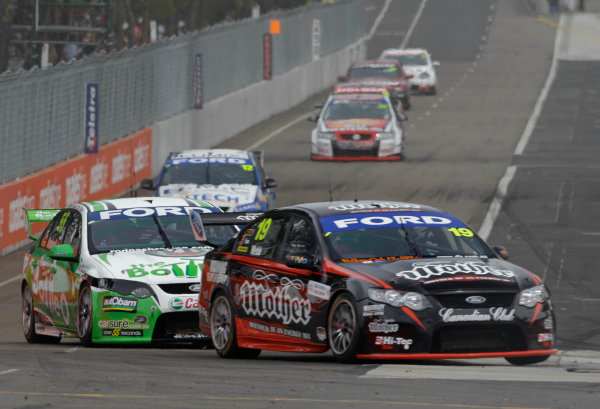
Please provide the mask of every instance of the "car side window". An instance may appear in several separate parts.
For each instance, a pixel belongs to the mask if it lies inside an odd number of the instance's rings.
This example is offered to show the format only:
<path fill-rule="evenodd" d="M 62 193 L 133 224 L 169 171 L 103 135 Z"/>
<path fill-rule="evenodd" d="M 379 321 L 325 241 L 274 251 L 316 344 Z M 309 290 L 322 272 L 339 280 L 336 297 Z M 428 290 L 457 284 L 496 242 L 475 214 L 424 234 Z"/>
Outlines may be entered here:
<path fill-rule="evenodd" d="M 75 210 L 71 210 L 70 213 L 69 219 L 68 219 L 63 240 L 63 244 L 69 244 L 73 247 L 75 256 L 78 256 L 80 247 L 81 239 L 81 216 L 79 212 Z"/>
<path fill-rule="evenodd" d="M 318 247 L 314 228 L 309 220 L 301 217 L 294 216 L 290 222 L 290 230 L 282 246 L 284 250 L 282 257 L 287 258 L 291 255 L 295 255 L 314 256 Z"/>
<path fill-rule="evenodd" d="M 63 210 L 55 216 L 45 233 L 40 243 L 40 246 L 48 250 L 55 246 L 63 243 L 64 232 L 66 227 L 69 216 L 69 212 Z"/>
<path fill-rule="evenodd" d="M 270 259 L 274 258 L 275 252 L 282 238 L 282 233 L 286 224 L 287 217 L 281 216 L 275 216 L 273 217 L 265 217 L 257 221 L 245 228 L 239 233 L 239 237 L 234 244 L 233 253 L 248 255 L 255 257 Z"/>

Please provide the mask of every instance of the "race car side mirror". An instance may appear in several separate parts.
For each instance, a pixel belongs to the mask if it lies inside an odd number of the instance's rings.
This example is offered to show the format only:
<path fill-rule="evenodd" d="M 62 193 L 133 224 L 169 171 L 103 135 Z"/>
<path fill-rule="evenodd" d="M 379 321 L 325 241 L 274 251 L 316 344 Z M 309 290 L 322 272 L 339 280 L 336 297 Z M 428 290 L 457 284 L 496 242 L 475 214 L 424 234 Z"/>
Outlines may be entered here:
<path fill-rule="evenodd" d="M 507 249 L 502 246 L 492 246 L 492 248 L 497 255 L 504 260 L 508 260 L 509 256 L 508 255 Z"/>
<path fill-rule="evenodd" d="M 52 247 L 49 254 L 50 258 L 54 260 L 75 262 L 77 259 L 75 256 L 75 252 L 71 244 L 63 244 L 57 245 Z"/>
<path fill-rule="evenodd" d="M 346 76 L 338 76 L 338 81 L 341 82 L 346 82 L 348 81 L 348 77 Z"/>
<path fill-rule="evenodd" d="M 266 181 L 266 187 L 269 188 L 273 188 L 277 187 L 277 181 L 273 178 L 266 178 L 265 183 Z"/>
<path fill-rule="evenodd" d="M 309 122 L 317 122 L 319 117 L 317 114 L 313 114 L 309 116 L 308 119 Z"/>
<path fill-rule="evenodd" d="M 140 184 L 140 187 L 144 189 L 150 190 L 154 189 L 154 187 L 152 179 L 143 179 Z"/>
<path fill-rule="evenodd" d="M 437 66 L 436 67 L 441 65 L 442 64 L 438 61 L 433 61 L 432 64 L 433 66 Z"/>

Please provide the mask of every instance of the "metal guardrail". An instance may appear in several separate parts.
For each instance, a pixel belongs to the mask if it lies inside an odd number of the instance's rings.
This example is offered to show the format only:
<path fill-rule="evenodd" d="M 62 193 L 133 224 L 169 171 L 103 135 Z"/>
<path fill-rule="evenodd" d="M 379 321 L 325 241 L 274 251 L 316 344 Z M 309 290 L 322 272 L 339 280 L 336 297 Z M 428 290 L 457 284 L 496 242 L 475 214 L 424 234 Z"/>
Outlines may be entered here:
<path fill-rule="evenodd" d="M 364 6 L 362 0 L 344 0 L 334 4 L 315 5 L 286 12 L 271 13 L 261 17 L 217 26 L 135 48 L 93 56 L 41 70 L 36 68 L 28 71 L 8 72 L 0 75 L 0 185 L 84 152 L 84 108 L 87 83 L 99 83 L 99 137 L 101 145 L 112 142 L 159 121 L 193 108 L 193 88 L 194 60 L 196 53 L 202 53 L 203 69 L 203 95 L 205 103 L 244 87 L 263 80 L 263 34 L 269 32 L 269 20 L 278 19 L 281 23 L 281 33 L 273 36 L 273 75 L 278 75 L 311 61 L 313 57 L 312 38 L 313 20 L 319 19 L 321 29 L 320 55 L 325 55 L 341 49 L 365 35 Z"/>

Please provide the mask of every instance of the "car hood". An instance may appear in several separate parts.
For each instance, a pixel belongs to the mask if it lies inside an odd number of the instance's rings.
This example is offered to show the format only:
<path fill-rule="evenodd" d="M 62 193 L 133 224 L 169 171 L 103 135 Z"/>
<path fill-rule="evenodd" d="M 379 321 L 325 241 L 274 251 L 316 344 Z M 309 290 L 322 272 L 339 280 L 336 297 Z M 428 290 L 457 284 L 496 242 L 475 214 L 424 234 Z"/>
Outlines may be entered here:
<path fill-rule="evenodd" d="M 439 257 L 434 259 L 414 259 L 391 262 L 355 263 L 346 263 L 342 265 L 361 274 L 366 274 L 377 280 L 381 280 L 396 289 L 431 293 L 462 290 L 489 290 L 516 291 L 533 286 L 539 279 L 525 270 L 513 264 L 500 259 Z"/>
<path fill-rule="evenodd" d="M 115 251 L 90 256 L 104 273 L 101 277 L 131 280 L 139 280 L 147 283 L 156 284 L 187 282 L 199 282 L 205 254 L 213 248 L 207 247 L 195 247 L 193 248 L 153 249 L 125 250 Z"/>
<path fill-rule="evenodd" d="M 325 124 L 329 130 L 336 131 L 349 130 L 353 131 L 362 130 L 381 130 L 385 128 L 389 122 L 389 120 L 382 119 L 360 118 L 355 119 L 339 120 L 326 120 Z"/>
<path fill-rule="evenodd" d="M 212 185 L 184 184 L 172 184 L 159 187 L 158 196 L 169 196 L 186 197 L 194 199 L 208 201 L 219 207 L 229 208 L 255 202 L 258 192 L 258 186 L 250 184 L 234 184 Z"/>

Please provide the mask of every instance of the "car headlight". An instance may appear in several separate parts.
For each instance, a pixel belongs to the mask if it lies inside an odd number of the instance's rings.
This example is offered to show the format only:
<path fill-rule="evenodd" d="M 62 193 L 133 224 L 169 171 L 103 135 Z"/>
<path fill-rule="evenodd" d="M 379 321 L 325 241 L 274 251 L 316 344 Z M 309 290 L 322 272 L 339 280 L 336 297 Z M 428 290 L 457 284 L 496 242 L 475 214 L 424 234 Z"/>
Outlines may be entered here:
<path fill-rule="evenodd" d="M 317 133 L 317 137 L 318 139 L 335 140 L 336 138 L 334 133 L 328 132 L 324 132 L 320 131 L 318 132 Z"/>
<path fill-rule="evenodd" d="M 382 133 L 377 133 L 376 137 L 378 138 L 376 139 L 383 140 L 392 139 L 394 138 L 394 134 L 390 132 L 380 132 Z"/>
<path fill-rule="evenodd" d="M 428 78 L 430 77 L 429 73 L 425 72 L 422 72 L 419 76 L 419 78 L 424 79 Z"/>
<path fill-rule="evenodd" d="M 405 306 L 415 311 L 420 311 L 432 307 L 431 305 L 424 295 L 414 292 L 407 292 L 374 288 L 370 288 L 368 291 L 368 295 L 370 300 L 377 302 L 385 303 L 395 307 L 400 307 Z"/>
<path fill-rule="evenodd" d="M 519 304 L 530 308 L 535 306 L 538 303 L 543 303 L 550 297 L 544 285 L 535 286 L 524 290 L 519 294 Z"/>
<path fill-rule="evenodd" d="M 92 285 L 98 288 L 116 292 L 122 295 L 133 295 L 138 298 L 147 298 L 152 296 L 156 297 L 154 292 L 148 285 L 144 283 L 126 280 L 102 278 L 101 279 L 92 279 Z"/>

